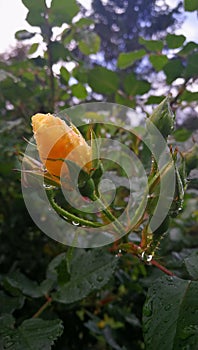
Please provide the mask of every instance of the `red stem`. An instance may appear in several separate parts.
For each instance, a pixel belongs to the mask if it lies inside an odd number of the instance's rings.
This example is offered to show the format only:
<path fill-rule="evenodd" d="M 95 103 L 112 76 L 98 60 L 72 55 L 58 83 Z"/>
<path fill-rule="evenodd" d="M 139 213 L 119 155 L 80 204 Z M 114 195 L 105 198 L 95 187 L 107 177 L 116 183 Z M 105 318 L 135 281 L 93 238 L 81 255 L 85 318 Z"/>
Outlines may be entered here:
<path fill-rule="evenodd" d="M 150 264 L 155 266 L 159 269 L 166 274 L 170 276 L 175 276 L 175 274 L 160 264 L 155 260 L 152 260 L 150 263 Z"/>

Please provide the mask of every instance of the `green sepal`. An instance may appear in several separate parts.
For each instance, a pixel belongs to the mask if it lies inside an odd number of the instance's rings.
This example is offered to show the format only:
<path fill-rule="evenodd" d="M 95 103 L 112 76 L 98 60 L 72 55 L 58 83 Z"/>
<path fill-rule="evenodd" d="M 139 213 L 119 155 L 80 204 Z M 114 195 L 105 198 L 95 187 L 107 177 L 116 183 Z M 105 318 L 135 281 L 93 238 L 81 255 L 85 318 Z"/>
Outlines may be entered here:
<path fill-rule="evenodd" d="M 94 201 L 95 199 L 95 186 L 94 182 L 92 178 L 89 178 L 87 182 L 86 182 L 84 186 L 80 187 L 79 186 L 79 190 L 82 195 L 91 199 Z"/>
<path fill-rule="evenodd" d="M 98 168 L 100 163 L 99 156 L 99 147 L 100 149 L 99 141 L 94 131 L 93 130 L 92 128 L 91 131 L 91 145 L 92 157 L 92 161 L 93 169 L 97 169 Z"/>
<path fill-rule="evenodd" d="M 177 165 L 175 165 L 175 189 L 174 198 L 170 209 L 169 214 L 171 217 L 176 217 L 182 209 L 183 208 L 184 196 L 184 188 L 182 180 L 178 169 Z"/>
<path fill-rule="evenodd" d="M 89 179 L 90 177 L 88 173 L 86 172 L 74 162 L 70 160 L 66 159 L 64 161 L 68 167 L 71 180 L 72 184 L 73 182 L 74 187 L 78 186 L 80 188 L 84 186 Z M 77 175 L 78 173 L 78 177 Z"/>
<path fill-rule="evenodd" d="M 94 172 L 91 177 L 95 185 L 96 192 L 99 197 L 98 187 L 100 182 L 100 180 L 102 176 L 104 171 L 102 163 L 100 162 L 98 167 Z"/>

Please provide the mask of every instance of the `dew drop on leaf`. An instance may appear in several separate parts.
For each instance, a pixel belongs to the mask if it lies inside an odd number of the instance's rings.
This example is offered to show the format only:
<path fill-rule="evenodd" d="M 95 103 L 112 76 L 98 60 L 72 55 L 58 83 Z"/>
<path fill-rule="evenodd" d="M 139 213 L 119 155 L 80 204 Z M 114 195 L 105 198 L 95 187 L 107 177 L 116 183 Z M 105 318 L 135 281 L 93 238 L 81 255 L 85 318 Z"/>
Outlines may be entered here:
<path fill-rule="evenodd" d="M 72 221 L 72 223 L 74 226 L 78 226 L 79 224 L 79 222 Z"/>

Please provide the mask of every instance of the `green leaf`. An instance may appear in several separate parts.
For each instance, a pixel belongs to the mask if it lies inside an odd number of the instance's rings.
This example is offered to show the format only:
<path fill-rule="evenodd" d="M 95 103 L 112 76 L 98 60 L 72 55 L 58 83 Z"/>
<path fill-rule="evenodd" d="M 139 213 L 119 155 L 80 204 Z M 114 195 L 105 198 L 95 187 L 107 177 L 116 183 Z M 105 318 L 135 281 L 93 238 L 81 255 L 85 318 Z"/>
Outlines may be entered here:
<path fill-rule="evenodd" d="M 68 260 L 66 255 L 64 256 L 66 257 L 61 260 L 59 265 L 55 268 L 57 272 L 57 277 L 58 283 L 59 285 L 63 285 L 69 281 L 70 277 L 70 269 Z"/>
<path fill-rule="evenodd" d="M 68 54 L 70 55 L 69 51 L 65 48 L 63 44 L 57 41 L 53 41 L 55 42 L 51 42 L 49 48 L 51 54 L 52 62 L 55 63 L 62 59 L 65 60 Z"/>
<path fill-rule="evenodd" d="M 173 134 L 174 137 L 176 141 L 181 142 L 183 142 L 189 139 L 189 138 L 192 134 L 192 131 L 188 130 L 184 128 L 180 128 L 182 129 L 177 129 Z"/>
<path fill-rule="evenodd" d="M 153 66 L 156 70 L 157 71 L 161 71 L 165 65 L 166 65 L 168 61 L 168 57 L 165 55 L 150 55 L 149 58 L 150 61 Z"/>
<path fill-rule="evenodd" d="M 185 11 L 190 11 L 190 12 L 198 10 L 198 0 L 184 0 L 184 5 Z"/>
<path fill-rule="evenodd" d="M 198 283 L 193 281 L 183 280 L 182 279 L 164 276 L 153 283 L 148 292 L 146 301 L 143 310 L 143 327 L 145 343 L 147 349 L 152 350 L 160 349 L 161 350 L 174 350 L 185 349 L 196 350 L 198 342 L 198 324 L 197 317 L 198 301 L 197 297 L 198 293 Z"/>
<path fill-rule="evenodd" d="M 62 334 L 63 330 L 62 321 L 58 320 L 52 320 L 48 321 L 37 318 L 34 318 L 26 320 L 17 328 L 14 328 L 14 318 L 9 315 L 5 315 L 0 318 L 0 334 L 3 340 L 3 349 L 16 350 L 50 350 L 56 339 Z"/>
<path fill-rule="evenodd" d="M 181 47 L 184 42 L 185 42 L 186 38 L 184 35 L 180 35 L 170 34 L 168 33 L 166 37 L 166 40 L 168 48 L 173 49 Z"/>
<path fill-rule="evenodd" d="M 193 101 L 197 101 L 198 99 L 198 92 L 193 92 L 186 90 L 182 93 L 182 94 L 179 99 L 182 101 L 193 102 Z"/>
<path fill-rule="evenodd" d="M 189 274 L 193 279 L 198 280 L 198 251 L 195 252 L 184 260 L 186 268 Z"/>
<path fill-rule="evenodd" d="M 39 286 L 38 286 L 37 282 L 31 280 L 25 276 L 25 275 L 18 271 L 17 271 L 10 273 L 5 277 L 3 282 L 5 289 L 15 295 L 19 294 L 19 292 L 21 292 L 25 295 L 30 296 L 34 298 L 41 297 L 42 293 Z"/>
<path fill-rule="evenodd" d="M 167 83 L 170 84 L 179 77 L 182 77 L 184 69 L 184 68 L 180 59 L 172 59 L 165 65 L 163 69 L 166 75 L 167 79 Z"/>
<path fill-rule="evenodd" d="M 88 78 L 88 82 L 93 91 L 103 94 L 112 94 L 116 92 L 118 88 L 119 84 L 119 80 L 118 75 L 114 72 L 103 67 L 97 67 L 93 68 L 89 73 Z"/>
<path fill-rule="evenodd" d="M 30 39 L 35 36 L 36 33 L 32 33 L 26 30 L 20 30 L 15 33 L 15 38 L 18 40 L 25 40 Z"/>
<path fill-rule="evenodd" d="M 147 101 L 147 104 L 157 104 L 161 103 L 164 98 L 164 96 L 156 96 L 152 95 L 151 97 L 150 95 Z"/>
<path fill-rule="evenodd" d="M 61 81 L 67 84 L 70 78 L 70 74 L 66 68 L 65 67 L 61 67 L 60 72 L 61 77 Z"/>
<path fill-rule="evenodd" d="M 82 33 L 81 35 L 81 39 L 79 42 L 79 48 L 82 53 L 86 55 L 95 54 L 99 51 L 100 47 L 100 42 L 101 44 L 100 38 L 96 33 L 88 31 L 84 31 L 82 36 Z M 82 37 L 83 35 L 83 39 Z"/>
<path fill-rule="evenodd" d="M 66 23 L 71 24 L 72 22 L 73 17 L 79 12 L 79 7 L 76 2 L 75 0 L 52 0 L 49 17 L 49 21 L 55 26 L 60 26 L 64 23 Z"/>
<path fill-rule="evenodd" d="M 198 74 L 198 63 L 197 65 L 198 59 L 198 52 L 196 52 L 192 54 L 188 57 L 187 64 L 184 74 L 186 78 L 196 77 Z"/>
<path fill-rule="evenodd" d="M 37 11 L 32 11 L 34 10 L 30 11 L 29 11 L 26 17 L 26 21 L 32 26 L 35 26 L 40 27 L 45 26 L 45 20 L 43 16 L 41 16 L 41 12 Z"/>
<path fill-rule="evenodd" d="M 32 45 L 28 51 L 29 56 L 30 55 L 34 54 L 37 50 L 39 46 L 39 43 L 36 43 L 32 44 Z"/>
<path fill-rule="evenodd" d="M 6 313 L 11 313 L 17 309 L 21 309 L 24 304 L 25 298 L 22 296 L 16 297 L 10 296 L 6 294 L 2 291 L 0 291 L 0 312 L 1 314 Z"/>
<path fill-rule="evenodd" d="M 90 293 L 99 289 L 106 285 L 111 278 L 116 267 L 117 261 L 115 257 L 101 249 L 93 249 L 87 252 L 79 249 L 75 251 L 70 267 L 71 279 L 63 286 L 58 288 L 57 292 L 52 294 L 53 300 L 63 303 L 68 304 L 81 300 L 90 294 Z M 49 266 L 48 275 L 56 276 L 55 268 L 65 256 L 64 254 L 61 254 L 52 261 Z"/>
<path fill-rule="evenodd" d="M 123 69 L 124 69 L 131 66 L 132 65 L 138 60 L 140 60 L 146 53 L 147 52 L 143 49 L 135 51 L 126 53 L 120 53 L 119 55 L 117 64 L 118 68 Z"/>
<path fill-rule="evenodd" d="M 29 0 L 22 0 L 22 4 L 23 2 L 24 6 L 26 6 L 28 10 L 32 11 L 43 12 L 45 9 L 46 11 L 46 5 L 45 0 L 39 0 L 35 1 Z"/>
<path fill-rule="evenodd" d="M 79 18 L 81 19 L 74 23 L 75 28 L 76 27 L 81 28 L 91 26 L 89 25 L 94 24 L 94 21 L 92 19 L 88 18 Z"/>
<path fill-rule="evenodd" d="M 163 47 L 163 42 L 160 40 L 147 40 L 141 37 L 140 36 L 139 41 L 140 44 L 145 46 L 147 50 L 152 51 L 159 52 L 157 51 L 162 51 Z"/>
<path fill-rule="evenodd" d="M 133 99 L 129 99 L 128 97 L 123 96 L 123 94 L 119 92 L 117 92 L 115 96 L 115 102 L 119 104 L 127 106 L 131 108 L 135 108 L 136 104 L 136 99 L 132 98 Z"/>
<path fill-rule="evenodd" d="M 78 98 L 79 99 L 85 99 L 87 96 L 87 91 L 85 87 L 80 83 L 78 83 L 71 86 L 72 95 Z"/>
<path fill-rule="evenodd" d="M 29 11 L 27 15 L 26 19 L 29 24 L 33 26 L 41 26 L 45 24 L 45 20 L 44 15 L 45 14 L 47 9 L 46 6 L 45 0 L 32 1 L 30 0 L 22 0 L 23 4 L 27 7 Z"/>
<path fill-rule="evenodd" d="M 72 76 L 76 78 L 79 82 L 83 83 L 87 83 L 88 81 L 88 72 L 86 68 L 82 66 L 78 66 L 74 68 L 72 72 Z"/>
<path fill-rule="evenodd" d="M 128 74 L 124 81 L 124 88 L 128 95 L 133 96 L 139 95 L 143 95 L 144 94 L 150 90 L 150 83 L 145 80 L 137 80 L 133 72 L 132 74 Z"/>
<path fill-rule="evenodd" d="M 181 56 L 186 56 L 193 51 L 198 48 L 198 44 L 194 42 L 191 41 L 189 42 L 183 47 L 181 51 L 178 52 L 178 55 Z"/>

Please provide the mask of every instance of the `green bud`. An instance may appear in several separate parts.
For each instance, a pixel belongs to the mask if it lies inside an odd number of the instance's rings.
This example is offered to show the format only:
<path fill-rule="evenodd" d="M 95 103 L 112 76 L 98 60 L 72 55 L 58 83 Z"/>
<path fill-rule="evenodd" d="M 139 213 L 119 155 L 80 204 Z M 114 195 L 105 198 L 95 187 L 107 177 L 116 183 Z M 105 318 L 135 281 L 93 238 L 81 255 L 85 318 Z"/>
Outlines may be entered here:
<path fill-rule="evenodd" d="M 163 136 L 166 140 L 169 134 L 170 135 L 173 130 L 174 126 L 174 115 L 171 109 L 170 104 L 170 99 L 168 96 L 167 98 L 163 100 L 153 112 L 149 118 L 147 119 L 153 123 Z M 149 129 L 149 122 L 147 122 L 147 124 L 149 132 L 153 133 L 153 131 L 151 127 Z"/>

